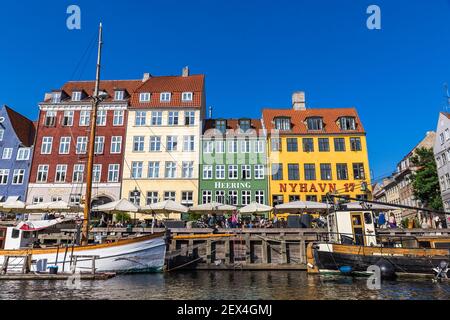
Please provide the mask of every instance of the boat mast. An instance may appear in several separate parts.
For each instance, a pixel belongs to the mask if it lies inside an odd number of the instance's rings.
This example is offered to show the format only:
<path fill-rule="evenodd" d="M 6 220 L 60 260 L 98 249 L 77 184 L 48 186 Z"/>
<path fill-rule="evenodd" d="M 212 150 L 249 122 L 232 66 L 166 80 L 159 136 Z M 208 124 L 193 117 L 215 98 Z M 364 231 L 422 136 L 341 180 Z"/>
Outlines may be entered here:
<path fill-rule="evenodd" d="M 100 81 L 101 59 L 102 47 L 103 43 L 102 36 L 102 24 L 101 22 L 99 28 L 98 49 L 98 53 L 95 86 L 94 94 L 92 98 L 92 110 L 90 120 L 90 131 L 88 155 L 86 186 L 83 227 L 82 234 L 83 232 L 83 245 L 87 245 L 89 240 L 90 213 L 92 208 L 92 193 L 93 171 L 95 155 L 95 141 L 97 121 L 97 112 L 98 106 L 101 101 L 100 95 Z"/>

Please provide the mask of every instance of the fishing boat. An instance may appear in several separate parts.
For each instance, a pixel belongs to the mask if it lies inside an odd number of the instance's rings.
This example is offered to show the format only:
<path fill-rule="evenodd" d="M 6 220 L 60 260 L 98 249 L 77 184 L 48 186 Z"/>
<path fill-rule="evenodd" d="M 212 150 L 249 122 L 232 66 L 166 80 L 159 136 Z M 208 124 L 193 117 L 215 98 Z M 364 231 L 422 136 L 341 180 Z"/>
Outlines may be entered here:
<path fill-rule="evenodd" d="M 98 43 L 98 51 L 95 89 L 92 99 L 91 121 L 89 138 L 88 159 L 86 169 L 86 193 L 84 201 L 84 216 L 81 222 L 82 237 L 80 243 L 74 243 L 70 246 L 60 247 L 37 248 L 32 246 L 38 239 L 38 233 L 68 221 L 58 219 L 43 221 L 25 222 L 14 227 L 10 227 L 0 230 L 0 267 L 7 257 L 14 258 L 22 256 L 31 256 L 33 261 L 43 261 L 47 264 L 60 270 L 70 270 L 72 265 L 76 266 L 76 272 L 81 272 L 91 267 L 92 258 L 95 257 L 96 271 L 103 272 L 128 273 L 162 271 L 165 263 L 166 247 L 165 233 L 156 233 L 149 235 L 127 237 L 111 243 L 99 243 L 95 244 L 89 243 L 90 216 L 92 209 L 92 197 L 94 154 L 98 106 L 104 97 L 100 89 L 100 76 L 102 44 L 102 26 L 100 23 Z M 73 259 L 77 259 L 75 265 Z"/>
<path fill-rule="evenodd" d="M 373 274 L 374 267 L 380 267 L 381 277 L 392 278 L 401 275 L 424 275 L 447 278 L 450 259 L 450 237 L 446 236 L 436 237 L 418 237 L 408 236 L 402 237 L 379 234 L 375 226 L 375 209 L 367 210 L 350 209 L 345 207 L 331 211 L 327 214 L 328 228 L 328 241 L 320 241 L 309 244 L 307 252 L 309 273 L 321 273 L 338 272 L 346 274 Z"/>

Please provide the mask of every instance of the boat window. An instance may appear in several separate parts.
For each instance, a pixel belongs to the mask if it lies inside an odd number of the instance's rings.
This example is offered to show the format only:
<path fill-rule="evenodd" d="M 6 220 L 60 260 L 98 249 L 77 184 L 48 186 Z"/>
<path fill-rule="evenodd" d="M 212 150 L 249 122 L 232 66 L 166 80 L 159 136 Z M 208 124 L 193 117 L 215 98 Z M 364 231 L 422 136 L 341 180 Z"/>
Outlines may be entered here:
<path fill-rule="evenodd" d="M 14 229 L 12 231 L 12 238 L 15 239 L 19 238 L 20 234 L 20 230 Z"/>
<path fill-rule="evenodd" d="M 359 215 L 353 215 L 352 217 L 352 221 L 354 226 L 360 226 L 362 225 L 361 216 Z"/>
<path fill-rule="evenodd" d="M 438 249 L 450 249 L 450 242 L 436 242 L 435 244 L 435 248 Z"/>
<path fill-rule="evenodd" d="M 419 247 L 422 248 L 431 248 L 431 244 L 430 241 L 420 241 L 419 243 Z"/>
<path fill-rule="evenodd" d="M 30 232 L 24 232 L 23 238 L 25 239 L 29 239 L 30 238 L 32 233 Z"/>
<path fill-rule="evenodd" d="M 372 222 L 372 214 L 370 212 L 366 212 L 364 215 L 366 225 L 367 224 L 372 224 L 373 220 Z"/>

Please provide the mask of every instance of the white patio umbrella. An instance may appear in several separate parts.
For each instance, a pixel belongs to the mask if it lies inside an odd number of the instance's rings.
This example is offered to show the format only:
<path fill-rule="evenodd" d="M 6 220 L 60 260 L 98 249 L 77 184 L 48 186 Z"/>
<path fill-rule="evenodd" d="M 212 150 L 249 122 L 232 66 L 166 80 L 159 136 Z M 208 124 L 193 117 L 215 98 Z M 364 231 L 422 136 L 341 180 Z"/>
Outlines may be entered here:
<path fill-rule="evenodd" d="M 386 211 L 393 210 L 397 210 L 398 208 L 392 206 L 380 204 L 376 204 L 368 203 L 366 205 L 362 205 L 362 203 L 360 202 L 351 202 L 353 203 L 349 203 L 342 205 L 345 206 L 347 209 L 352 210 L 381 210 L 379 211 L 386 210 Z"/>
<path fill-rule="evenodd" d="M 108 212 L 114 214 L 114 213 L 125 212 L 132 212 L 136 213 L 141 209 L 136 205 L 127 200 L 123 199 L 121 200 L 109 203 L 96 207 L 92 208 L 93 213 L 94 212 Z"/>
<path fill-rule="evenodd" d="M 244 214 L 251 214 L 264 213 L 268 213 L 272 211 L 273 209 L 273 207 L 262 204 L 255 202 L 254 202 L 249 205 L 240 209 L 239 212 L 239 213 Z"/>
<path fill-rule="evenodd" d="M 330 207 L 330 205 L 325 203 L 306 201 L 295 201 L 297 202 L 292 202 L 284 204 L 278 205 L 274 208 L 278 211 L 282 211 L 287 213 L 291 212 L 306 211 L 316 211 L 325 210 Z"/>
<path fill-rule="evenodd" d="M 140 211 L 143 213 L 167 214 L 174 213 L 186 213 L 190 210 L 185 206 L 180 204 L 174 201 L 168 200 L 169 201 L 165 201 L 149 205 L 150 206 L 143 207 Z"/>
<path fill-rule="evenodd" d="M 25 211 L 26 205 L 25 203 L 19 200 L 18 201 L 19 197 L 9 197 L 6 202 L 2 203 L 0 203 L 0 210 L 6 212 L 11 213 L 16 212 L 20 212 L 18 213 Z"/>
<path fill-rule="evenodd" d="M 190 207 L 190 212 L 197 213 L 206 213 L 204 212 L 220 213 L 229 212 L 237 210 L 237 207 L 229 205 L 224 205 L 220 203 L 214 202 L 210 203 L 195 206 L 191 208 Z"/>

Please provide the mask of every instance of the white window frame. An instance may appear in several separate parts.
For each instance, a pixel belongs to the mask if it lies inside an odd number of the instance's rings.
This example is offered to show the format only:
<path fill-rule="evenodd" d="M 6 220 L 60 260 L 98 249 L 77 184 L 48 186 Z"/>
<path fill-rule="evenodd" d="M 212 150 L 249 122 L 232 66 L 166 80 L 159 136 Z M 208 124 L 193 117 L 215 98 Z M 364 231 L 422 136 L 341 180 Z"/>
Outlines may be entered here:
<path fill-rule="evenodd" d="M 39 165 L 38 168 L 37 172 L 36 181 L 39 183 L 45 183 L 48 181 L 49 165 Z M 44 178 L 45 176 L 45 180 Z"/>
<path fill-rule="evenodd" d="M 75 164 L 74 166 L 72 178 L 72 182 L 77 183 L 81 183 L 84 181 L 84 177 L 85 165 L 83 164 Z"/>
<path fill-rule="evenodd" d="M 264 180 L 265 172 L 265 166 L 263 165 L 255 165 L 254 168 L 254 179 L 257 180 Z"/>
<path fill-rule="evenodd" d="M 183 139 L 183 152 L 195 152 L 195 136 L 184 136 Z"/>
<path fill-rule="evenodd" d="M 131 164 L 131 173 L 130 175 L 132 179 L 142 179 L 143 173 L 143 162 L 141 161 L 133 161 Z"/>
<path fill-rule="evenodd" d="M 62 126 L 63 125 L 65 127 L 72 127 L 74 123 L 74 111 L 64 111 L 63 118 Z M 67 118 L 67 123 L 65 123 L 66 121 Z"/>
<path fill-rule="evenodd" d="M 147 111 L 136 111 L 135 114 L 135 126 L 146 126 Z"/>
<path fill-rule="evenodd" d="M 108 114 L 107 110 L 98 110 L 97 113 L 97 126 L 103 127 L 106 126 L 107 122 L 107 114 Z"/>
<path fill-rule="evenodd" d="M 111 183 L 117 183 L 119 182 L 120 174 L 120 164 L 109 164 L 108 169 L 108 182 Z"/>
<path fill-rule="evenodd" d="M 177 164 L 176 162 L 168 161 L 166 162 L 165 163 L 165 178 L 168 179 L 176 179 L 177 177 Z"/>
<path fill-rule="evenodd" d="M 82 127 L 88 127 L 90 124 L 91 115 L 91 111 L 87 110 L 81 110 L 80 113 L 79 126 Z"/>
<path fill-rule="evenodd" d="M 31 149 L 29 148 L 19 148 L 17 154 L 16 160 L 19 161 L 28 161 L 30 159 L 31 153 Z"/>
<path fill-rule="evenodd" d="M 179 111 L 170 111 L 168 117 L 168 125 L 171 126 L 178 126 L 179 124 L 180 117 L 179 116 Z"/>
<path fill-rule="evenodd" d="M 66 155 L 70 154 L 71 137 L 61 137 L 60 139 L 59 150 L 59 154 L 62 155 Z"/>
<path fill-rule="evenodd" d="M 113 154 L 121 154 L 122 150 L 122 143 L 123 137 L 121 136 L 112 136 L 111 138 L 111 142 L 110 153 Z M 144 147 L 145 149 L 145 144 Z"/>
<path fill-rule="evenodd" d="M 92 179 L 93 183 L 99 183 L 101 182 L 102 174 L 102 164 L 94 164 L 93 168 Z"/>
<path fill-rule="evenodd" d="M 125 91 L 123 90 L 115 90 L 114 96 L 114 100 L 117 101 L 124 101 L 125 93 Z"/>
<path fill-rule="evenodd" d="M 145 151 L 145 136 L 134 136 L 133 139 L 133 152 L 136 153 L 141 153 Z"/>
<path fill-rule="evenodd" d="M 12 184 L 13 185 L 22 185 L 24 184 L 25 176 L 25 169 L 15 169 L 13 173 Z"/>
<path fill-rule="evenodd" d="M 189 102 L 193 101 L 193 92 L 183 92 L 182 95 L 182 101 L 185 102 Z"/>
<path fill-rule="evenodd" d="M 149 151 L 152 152 L 161 152 L 162 145 L 161 144 L 161 136 L 151 136 L 150 139 Z M 158 148 L 155 147 L 159 146 L 158 147 Z M 154 146 L 155 148 L 152 147 Z"/>
<path fill-rule="evenodd" d="M 159 179 L 160 177 L 160 162 L 158 161 L 149 161 L 148 166 L 148 178 L 151 179 Z"/>
<path fill-rule="evenodd" d="M 43 137 L 42 139 L 41 150 L 41 154 L 44 155 L 49 155 L 52 153 L 53 143 L 53 137 Z"/>
<path fill-rule="evenodd" d="M 2 158 L 4 160 L 8 160 L 12 159 L 13 149 L 14 148 L 5 148 L 3 149 Z"/>
<path fill-rule="evenodd" d="M 142 102 L 150 102 L 151 100 L 151 93 L 149 92 L 143 92 L 141 93 L 140 93 L 139 97 L 139 101 Z"/>
<path fill-rule="evenodd" d="M 59 164 L 56 166 L 55 175 L 55 183 L 65 183 L 67 179 L 67 165 L 63 165 Z M 58 174 L 60 174 L 59 180 L 58 178 Z M 64 177 L 64 179 L 61 179 L 61 177 Z"/>
<path fill-rule="evenodd" d="M 213 178 L 213 165 L 204 165 L 203 168 L 203 180 L 212 180 Z"/>
<path fill-rule="evenodd" d="M 226 178 L 226 166 L 224 165 L 216 165 L 215 172 L 217 181 L 218 180 L 225 180 Z"/>
<path fill-rule="evenodd" d="M 76 154 L 85 154 L 87 153 L 87 149 L 88 137 L 86 136 L 79 136 L 81 137 L 77 137 L 76 150 Z"/>
<path fill-rule="evenodd" d="M 73 91 L 72 94 L 72 98 L 71 96 L 72 101 L 81 101 L 82 92 L 80 91 Z"/>
<path fill-rule="evenodd" d="M 229 165 L 228 168 L 228 179 L 231 180 L 238 180 L 239 178 L 239 166 L 237 165 Z"/>
<path fill-rule="evenodd" d="M 0 185 L 7 185 L 8 183 L 10 170 L 8 169 L 0 169 Z"/>
<path fill-rule="evenodd" d="M 123 126 L 124 124 L 124 110 L 114 110 L 113 122 L 113 126 Z"/>
<path fill-rule="evenodd" d="M 100 155 L 104 154 L 105 138 L 104 136 L 96 136 L 95 139 L 94 152 L 96 155 Z"/>
<path fill-rule="evenodd" d="M 192 161 L 184 161 L 182 164 L 182 178 L 187 179 L 192 179 L 194 175 L 194 162 Z"/>
<path fill-rule="evenodd" d="M 162 126 L 163 124 L 162 117 L 163 119 L 163 112 L 161 111 L 152 111 L 151 114 L 151 125 L 154 126 Z"/>
<path fill-rule="evenodd" d="M 162 92 L 160 95 L 160 102 L 171 102 L 171 100 L 172 94 L 169 92 Z"/>

